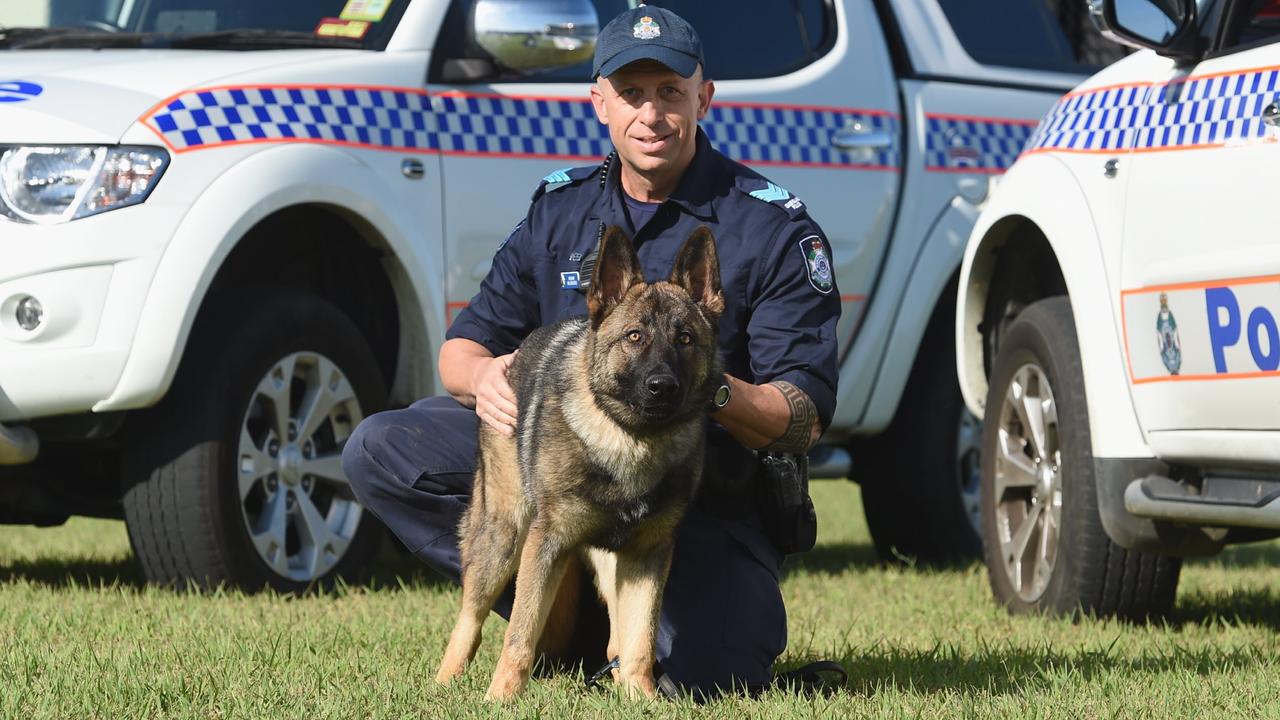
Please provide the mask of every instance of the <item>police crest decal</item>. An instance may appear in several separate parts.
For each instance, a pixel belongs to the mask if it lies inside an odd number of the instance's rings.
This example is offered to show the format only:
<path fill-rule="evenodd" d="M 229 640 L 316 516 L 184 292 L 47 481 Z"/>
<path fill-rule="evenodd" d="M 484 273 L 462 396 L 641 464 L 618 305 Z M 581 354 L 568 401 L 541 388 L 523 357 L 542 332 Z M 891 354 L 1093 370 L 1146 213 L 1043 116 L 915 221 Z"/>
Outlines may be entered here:
<path fill-rule="evenodd" d="M 644 16 L 633 27 L 633 36 L 638 39 L 649 40 L 659 37 L 661 33 L 660 28 L 654 21 L 651 16 Z"/>
<path fill-rule="evenodd" d="M 833 277 L 833 272 L 828 254 L 822 241 L 817 235 L 810 235 L 799 242 L 806 261 L 809 282 L 815 289 L 824 294 L 828 293 L 834 288 Z"/>
<path fill-rule="evenodd" d="M 1181 356 L 1180 339 L 1175 318 L 1168 306 L 1167 294 L 1162 292 L 1159 296 L 1160 307 L 1158 312 L 1156 325 L 1159 351 L 1164 365 L 1171 375 L 1178 375 L 1181 363 Z"/>

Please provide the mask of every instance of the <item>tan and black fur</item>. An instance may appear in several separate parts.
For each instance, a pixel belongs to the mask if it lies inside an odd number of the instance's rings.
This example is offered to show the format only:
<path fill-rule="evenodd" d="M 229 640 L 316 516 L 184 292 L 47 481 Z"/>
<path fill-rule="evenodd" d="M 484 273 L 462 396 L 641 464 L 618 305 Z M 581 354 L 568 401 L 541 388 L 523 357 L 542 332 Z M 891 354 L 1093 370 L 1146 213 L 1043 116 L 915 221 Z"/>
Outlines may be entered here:
<path fill-rule="evenodd" d="M 490 698 L 509 698 L 524 690 L 533 667 L 537 645 L 567 565 L 580 558 L 593 570 L 610 619 L 608 655 L 621 657 L 615 676 L 629 690 L 655 695 L 652 671 L 660 602 L 671 561 L 675 530 L 699 484 L 703 463 L 705 413 L 723 374 L 717 348 L 717 325 L 724 305 L 714 238 L 704 226 L 685 241 L 668 281 L 645 284 L 631 241 L 615 226 L 601 238 L 595 275 L 587 293 L 589 315 L 542 328 L 528 336 L 507 375 L 519 401 L 518 428 L 514 438 L 507 438 L 481 422 L 473 497 L 460 527 L 463 603 L 436 680 L 444 684 L 461 674 L 476 652 L 482 623 L 513 574 L 517 575 L 515 600 L 500 659 L 488 691 Z"/>

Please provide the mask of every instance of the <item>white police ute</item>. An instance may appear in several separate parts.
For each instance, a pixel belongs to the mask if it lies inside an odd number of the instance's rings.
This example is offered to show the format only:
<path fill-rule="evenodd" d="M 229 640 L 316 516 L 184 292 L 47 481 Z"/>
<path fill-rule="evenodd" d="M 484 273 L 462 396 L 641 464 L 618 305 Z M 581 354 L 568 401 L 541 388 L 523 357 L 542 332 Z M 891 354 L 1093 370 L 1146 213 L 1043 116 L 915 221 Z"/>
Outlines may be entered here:
<path fill-rule="evenodd" d="M 1274 191 L 1280 175 L 1280 20 L 1275 3 L 1228 0 L 1107 0 L 1090 3 L 1095 18 L 1108 37 L 1145 49 L 1108 67 L 1061 98 L 1043 119 L 977 224 L 965 251 L 956 320 L 959 374 L 967 405 L 984 416 L 981 531 L 994 595 L 1013 609 L 1143 616 L 1166 612 L 1173 603 L 1182 557 L 1217 553 L 1224 545 L 1280 536 L 1280 245 L 1274 236 Z"/>
<path fill-rule="evenodd" d="M 294 589 L 359 574 L 380 533 L 352 496 L 339 464 L 340 449 L 362 417 L 440 391 L 433 364 L 449 321 L 473 296 L 500 242 L 522 216 L 540 179 L 563 169 L 600 162 L 610 146 L 587 97 L 597 28 L 630 4 L 624 0 L 205 0 L 32 1 L 0 4 L 0 458 L 0 522 L 55 524 L 74 514 L 123 517 L 147 578 Z M 698 27 L 717 96 L 702 126 L 718 149 L 766 174 L 778 188 L 767 201 L 806 206 L 828 234 L 842 304 L 839 410 L 813 465 L 816 473 L 862 480 L 868 517 L 882 552 L 938 558 L 976 553 L 976 428 L 956 385 L 950 326 L 962 246 L 994 179 L 1012 163 L 1047 107 L 1106 60 L 1083 24 L 1082 9 L 1034 0 L 953 0 L 742 0 L 728 4 L 673 0 L 662 3 Z M 1238 290 L 1243 336 L 1256 299 Z"/>

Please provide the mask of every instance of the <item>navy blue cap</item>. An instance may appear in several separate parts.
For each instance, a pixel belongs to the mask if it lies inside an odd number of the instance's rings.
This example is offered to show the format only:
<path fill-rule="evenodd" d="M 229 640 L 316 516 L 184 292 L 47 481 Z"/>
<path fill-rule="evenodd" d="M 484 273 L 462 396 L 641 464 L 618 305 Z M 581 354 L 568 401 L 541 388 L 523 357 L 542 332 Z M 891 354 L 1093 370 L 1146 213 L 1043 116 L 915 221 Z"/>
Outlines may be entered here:
<path fill-rule="evenodd" d="M 702 45 L 697 34 L 689 23 L 674 13 L 661 7 L 643 5 L 623 12 L 608 23 L 599 34 L 594 55 L 593 77 L 608 77 L 627 64 L 640 60 L 654 60 L 666 66 L 684 78 L 691 77 L 703 59 Z"/>

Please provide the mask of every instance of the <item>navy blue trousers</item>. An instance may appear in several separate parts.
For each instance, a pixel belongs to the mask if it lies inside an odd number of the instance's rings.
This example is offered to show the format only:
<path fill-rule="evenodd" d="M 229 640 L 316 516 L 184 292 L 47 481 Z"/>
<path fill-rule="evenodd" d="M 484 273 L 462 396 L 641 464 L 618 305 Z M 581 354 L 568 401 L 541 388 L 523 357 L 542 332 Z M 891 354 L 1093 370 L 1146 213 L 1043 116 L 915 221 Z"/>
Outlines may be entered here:
<path fill-rule="evenodd" d="M 661 612 L 656 656 L 663 672 L 685 689 L 708 696 L 735 686 L 766 684 L 772 677 L 772 664 L 786 645 L 786 618 L 779 587 L 780 556 L 754 524 L 696 507 L 691 509 L 679 528 Z M 362 421 L 345 446 L 342 465 L 360 502 L 382 520 L 414 555 L 455 582 L 461 581 L 457 529 L 472 489 L 478 417 L 450 397 L 429 397 L 403 409 L 378 413 Z M 495 609 L 505 617 L 510 614 L 510 591 Z"/>

